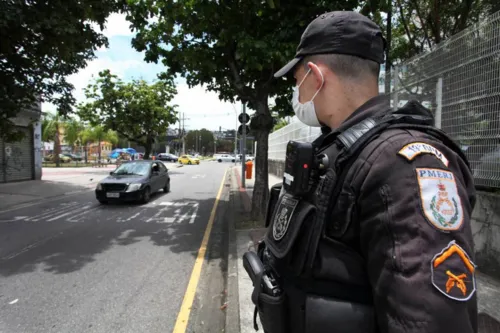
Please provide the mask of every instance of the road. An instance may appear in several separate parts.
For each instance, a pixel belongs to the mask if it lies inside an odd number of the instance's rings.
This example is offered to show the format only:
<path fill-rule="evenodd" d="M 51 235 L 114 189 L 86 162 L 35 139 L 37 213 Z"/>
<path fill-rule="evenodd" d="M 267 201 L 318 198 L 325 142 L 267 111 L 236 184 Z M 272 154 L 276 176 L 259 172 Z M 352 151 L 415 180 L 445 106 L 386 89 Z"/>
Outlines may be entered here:
<path fill-rule="evenodd" d="M 224 217 L 227 207 L 228 187 L 221 184 L 229 163 L 202 162 L 200 166 L 187 166 L 171 170 L 171 193 L 157 193 L 147 205 L 127 204 L 98 205 L 92 190 L 0 213 L 0 332 L 103 332 L 172 332 L 190 279 L 195 262 L 219 189 L 223 188 L 207 251 L 208 263 L 204 264 L 193 305 L 188 307 L 189 320 L 186 332 L 222 332 L 226 317 L 220 306 L 225 302 L 225 276 L 227 252 L 226 221 Z"/>

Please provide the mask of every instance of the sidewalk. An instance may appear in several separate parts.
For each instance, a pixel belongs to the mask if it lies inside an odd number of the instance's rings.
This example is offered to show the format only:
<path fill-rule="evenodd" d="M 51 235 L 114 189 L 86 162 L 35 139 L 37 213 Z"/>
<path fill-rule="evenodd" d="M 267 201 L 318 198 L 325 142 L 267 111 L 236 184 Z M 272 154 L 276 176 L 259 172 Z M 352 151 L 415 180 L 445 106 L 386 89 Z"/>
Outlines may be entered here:
<path fill-rule="evenodd" d="M 239 331 L 235 328 L 229 332 L 234 332 L 249 333 L 256 332 L 253 327 L 253 321 L 254 305 L 251 300 L 251 295 L 253 288 L 251 281 L 243 267 L 242 260 L 243 255 L 246 251 L 255 250 L 257 244 L 265 234 L 266 229 L 262 228 L 253 228 L 249 229 L 235 229 L 230 235 L 233 239 L 233 250 L 230 249 L 230 256 L 236 256 L 236 259 L 229 261 L 231 267 L 228 272 L 229 277 L 229 281 L 237 280 L 237 285 L 233 293 L 236 292 L 236 296 L 232 295 L 232 303 L 239 303 L 239 320 L 237 319 L 238 314 L 227 313 L 227 322 L 239 322 Z M 478 272 L 477 277 L 477 286 L 479 321 L 479 333 L 496 333 L 500 332 L 500 282 L 490 277 Z M 241 216 L 247 216 L 251 206 L 251 197 L 255 179 L 247 180 L 245 188 L 241 188 L 241 166 L 237 167 L 232 167 L 231 176 L 231 190 L 235 215 L 233 221 L 237 224 Z M 281 178 L 269 174 L 269 187 L 277 183 L 281 182 Z M 259 321 L 259 332 L 263 332 L 262 328 Z M 231 297 L 231 283 L 228 289 Z"/>
<path fill-rule="evenodd" d="M 229 283 L 228 289 L 229 303 L 237 304 L 236 314 L 233 307 L 231 312 L 228 311 L 226 322 L 231 324 L 231 331 L 227 325 L 225 331 L 233 333 L 251 333 L 255 332 L 253 322 L 254 305 L 251 300 L 251 294 L 253 290 L 252 282 L 243 267 L 242 258 L 244 253 L 249 250 L 255 250 L 257 243 L 263 238 L 266 228 L 253 228 L 247 229 L 237 229 L 230 231 L 230 236 L 232 240 L 233 249 L 230 249 L 230 256 L 236 257 L 229 261 L 228 279 Z M 247 217 L 251 209 L 251 197 L 255 180 L 253 172 L 253 179 L 245 179 L 245 188 L 242 188 L 241 177 L 241 166 L 231 167 L 231 187 L 233 211 L 235 215 L 233 220 L 237 226 L 246 227 L 246 225 L 236 222 L 242 218 Z M 269 188 L 273 185 L 282 181 L 279 177 L 269 174 Z M 259 321 L 259 332 L 263 332 Z M 233 288 L 232 282 L 234 279 L 236 283 Z M 233 326 L 234 322 L 238 323 Z"/>

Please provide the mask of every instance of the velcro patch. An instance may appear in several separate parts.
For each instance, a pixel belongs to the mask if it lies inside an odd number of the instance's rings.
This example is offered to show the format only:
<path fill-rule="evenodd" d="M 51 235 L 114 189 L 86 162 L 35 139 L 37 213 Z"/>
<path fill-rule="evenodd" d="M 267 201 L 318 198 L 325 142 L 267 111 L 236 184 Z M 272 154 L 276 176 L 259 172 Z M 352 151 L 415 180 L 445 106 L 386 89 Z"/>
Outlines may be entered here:
<path fill-rule="evenodd" d="M 432 282 L 436 289 L 449 298 L 459 301 L 467 301 L 472 297 L 476 290 L 475 270 L 476 266 L 472 261 L 464 249 L 459 246 L 455 241 L 451 241 L 442 251 L 434 256 L 431 262 Z"/>
<path fill-rule="evenodd" d="M 421 154 L 431 154 L 437 157 L 445 166 L 449 166 L 449 161 L 440 150 L 429 144 L 421 142 L 416 142 L 405 145 L 397 154 L 403 156 L 410 161 L 414 159 L 417 156 Z"/>
<path fill-rule="evenodd" d="M 459 229 L 463 222 L 463 209 L 457 187 L 456 181 L 453 173 L 445 170 L 439 169 L 417 168 L 416 170 L 420 191 L 421 207 L 426 218 L 431 224 L 438 229 L 446 231 L 450 231 Z"/>

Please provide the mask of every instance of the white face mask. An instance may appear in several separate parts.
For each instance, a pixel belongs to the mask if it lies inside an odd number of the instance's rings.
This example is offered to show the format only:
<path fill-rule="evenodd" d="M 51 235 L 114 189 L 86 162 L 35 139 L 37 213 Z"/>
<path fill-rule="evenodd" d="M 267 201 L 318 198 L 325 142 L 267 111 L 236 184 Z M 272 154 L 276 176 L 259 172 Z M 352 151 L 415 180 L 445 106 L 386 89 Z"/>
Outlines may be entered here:
<path fill-rule="evenodd" d="M 305 124 L 312 127 L 321 127 L 318 117 L 317 117 L 313 101 L 314 99 L 321 89 L 324 83 L 324 78 L 320 70 L 320 74 L 322 78 L 322 83 L 320 87 L 313 96 L 311 100 L 305 103 L 300 103 L 299 98 L 299 89 L 302 84 L 312 69 L 309 69 L 299 85 L 294 87 L 292 102 L 293 109 L 298 119 Z"/>

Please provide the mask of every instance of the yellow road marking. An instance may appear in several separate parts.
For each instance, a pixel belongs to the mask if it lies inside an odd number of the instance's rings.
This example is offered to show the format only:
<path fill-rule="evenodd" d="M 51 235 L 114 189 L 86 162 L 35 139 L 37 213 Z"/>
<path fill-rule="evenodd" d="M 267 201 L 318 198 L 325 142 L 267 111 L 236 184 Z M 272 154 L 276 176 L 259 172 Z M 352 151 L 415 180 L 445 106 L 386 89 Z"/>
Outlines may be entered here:
<path fill-rule="evenodd" d="M 219 189 L 204 235 L 192 272 L 188 285 L 176 322 L 173 333 L 184 333 L 186 330 L 194 298 L 201 273 L 201 270 L 204 260 L 208 243 L 213 225 L 217 208 L 226 178 L 227 174 L 227 170 L 226 170 Z"/>

